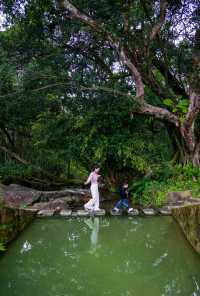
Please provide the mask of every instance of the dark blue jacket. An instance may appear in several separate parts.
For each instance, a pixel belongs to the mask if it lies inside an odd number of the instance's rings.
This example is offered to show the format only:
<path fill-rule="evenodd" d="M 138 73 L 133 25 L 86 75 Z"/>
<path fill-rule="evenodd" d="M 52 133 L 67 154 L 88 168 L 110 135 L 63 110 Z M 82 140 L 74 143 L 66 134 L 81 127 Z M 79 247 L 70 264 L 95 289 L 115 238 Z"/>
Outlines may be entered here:
<path fill-rule="evenodd" d="M 123 187 L 124 186 L 120 186 L 119 189 L 120 198 L 123 199 L 129 198 L 128 197 L 128 189 Z"/>

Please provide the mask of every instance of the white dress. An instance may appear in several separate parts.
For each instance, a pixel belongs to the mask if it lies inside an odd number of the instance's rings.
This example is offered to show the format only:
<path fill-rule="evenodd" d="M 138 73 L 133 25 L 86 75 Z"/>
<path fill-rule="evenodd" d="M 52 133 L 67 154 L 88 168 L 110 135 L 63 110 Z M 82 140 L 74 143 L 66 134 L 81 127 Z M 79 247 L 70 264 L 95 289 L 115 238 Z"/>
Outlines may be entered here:
<path fill-rule="evenodd" d="M 87 210 L 91 210 L 98 211 L 99 209 L 99 198 L 98 183 L 97 181 L 99 177 L 100 176 L 95 173 L 96 172 L 92 172 L 89 177 L 86 183 L 91 183 L 90 189 L 92 197 L 84 206 L 85 209 Z"/>

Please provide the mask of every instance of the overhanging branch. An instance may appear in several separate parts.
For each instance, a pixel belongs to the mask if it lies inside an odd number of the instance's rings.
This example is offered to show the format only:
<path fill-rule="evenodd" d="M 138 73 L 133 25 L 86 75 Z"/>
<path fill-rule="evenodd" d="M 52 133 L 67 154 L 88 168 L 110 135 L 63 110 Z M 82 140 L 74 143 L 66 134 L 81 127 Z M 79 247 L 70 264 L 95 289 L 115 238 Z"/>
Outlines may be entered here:
<path fill-rule="evenodd" d="M 151 105 L 147 103 L 144 103 L 138 108 L 137 113 L 149 115 L 153 116 L 158 119 L 165 121 L 167 121 L 173 124 L 177 127 L 179 126 L 179 121 L 178 117 L 166 109 L 154 106 Z"/>
<path fill-rule="evenodd" d="M 97 32 L 101 33 L 110 43 L 117 51 L 119 55 L 121 61 L 129 70 L 130 71 L 136 86 L 136 96 L 139 98 L 143 98 L 144 94 L 144 88 L 141 75 L 136 67 L 128 56 L 127 52 L 125 48 L 121 43 L 119 40 L 114 37 L 113 37 L 111 33 L 106 31 L 106 30 L 90 17 L 85 14 L 81 13 L 70 1 L 66 0 L 59 1 L 64 8 L 70 12 L 72 17 L 81 20 L 92 28 Z"/>

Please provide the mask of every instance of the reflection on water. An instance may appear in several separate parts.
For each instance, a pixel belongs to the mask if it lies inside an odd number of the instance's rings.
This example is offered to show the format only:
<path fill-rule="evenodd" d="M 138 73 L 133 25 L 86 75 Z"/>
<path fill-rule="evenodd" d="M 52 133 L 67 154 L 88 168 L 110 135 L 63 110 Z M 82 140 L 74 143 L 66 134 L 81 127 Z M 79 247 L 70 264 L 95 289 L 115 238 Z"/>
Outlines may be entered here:
<path fill-rule="evenodd" d="M 87 226 L 88 226 L 91 231 L 90 239 L 91 243 L 90 252 L 92 254 L 94 254 L 97 249 L 98 238 L 99 226 L 99 217 L 92 217 L 94 218 L 85 219 L 84 221 Z"/>
<path fill-rule="evenodd" d="M 81 295 L 92 296 L 112 295 L 117 296 L 141 296 L 200 296 L 200 257 L 196 255 L 183 237 L 179 229 L 170 217 L 160 218 L 149 218 L 145 219 L 130 217 L 116 217 L 110 218 L 102 217 L 87 218 L 53 219 L 37 220 L 28 228 L 21 235 L 10 247 L 8 251 L 0 260 L 0 296 L 33 296 L 37 295 L 50 296 L 77 296 Z"/>
<path fill-rule="evenodd" d="M 31 250 L 32 248 L 31 244 L 27 241 L 25 241 L 20 251 L 20 253 L 26 252 Z"/>

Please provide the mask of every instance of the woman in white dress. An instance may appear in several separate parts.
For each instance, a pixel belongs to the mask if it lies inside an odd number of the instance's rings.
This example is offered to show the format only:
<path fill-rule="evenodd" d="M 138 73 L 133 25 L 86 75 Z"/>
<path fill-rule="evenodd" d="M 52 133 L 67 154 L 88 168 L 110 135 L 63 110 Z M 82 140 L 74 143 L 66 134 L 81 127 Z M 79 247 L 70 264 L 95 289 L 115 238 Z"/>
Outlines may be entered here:
<path fill-rule="evenodd" d="M 100 169 L 98 168 L 94 168 L 94 169 L 90 174 L 87 180 L 84 184 L 86 185 L 90 183 L 91 184 L 90 189 L 92 197 L 84 206 L 85 210 L 91 210 L 98 211 L 99 209 L 99 197 L 98 184 L 98 180 L 101 175 L 98 174 L 98 173 Z"/>

